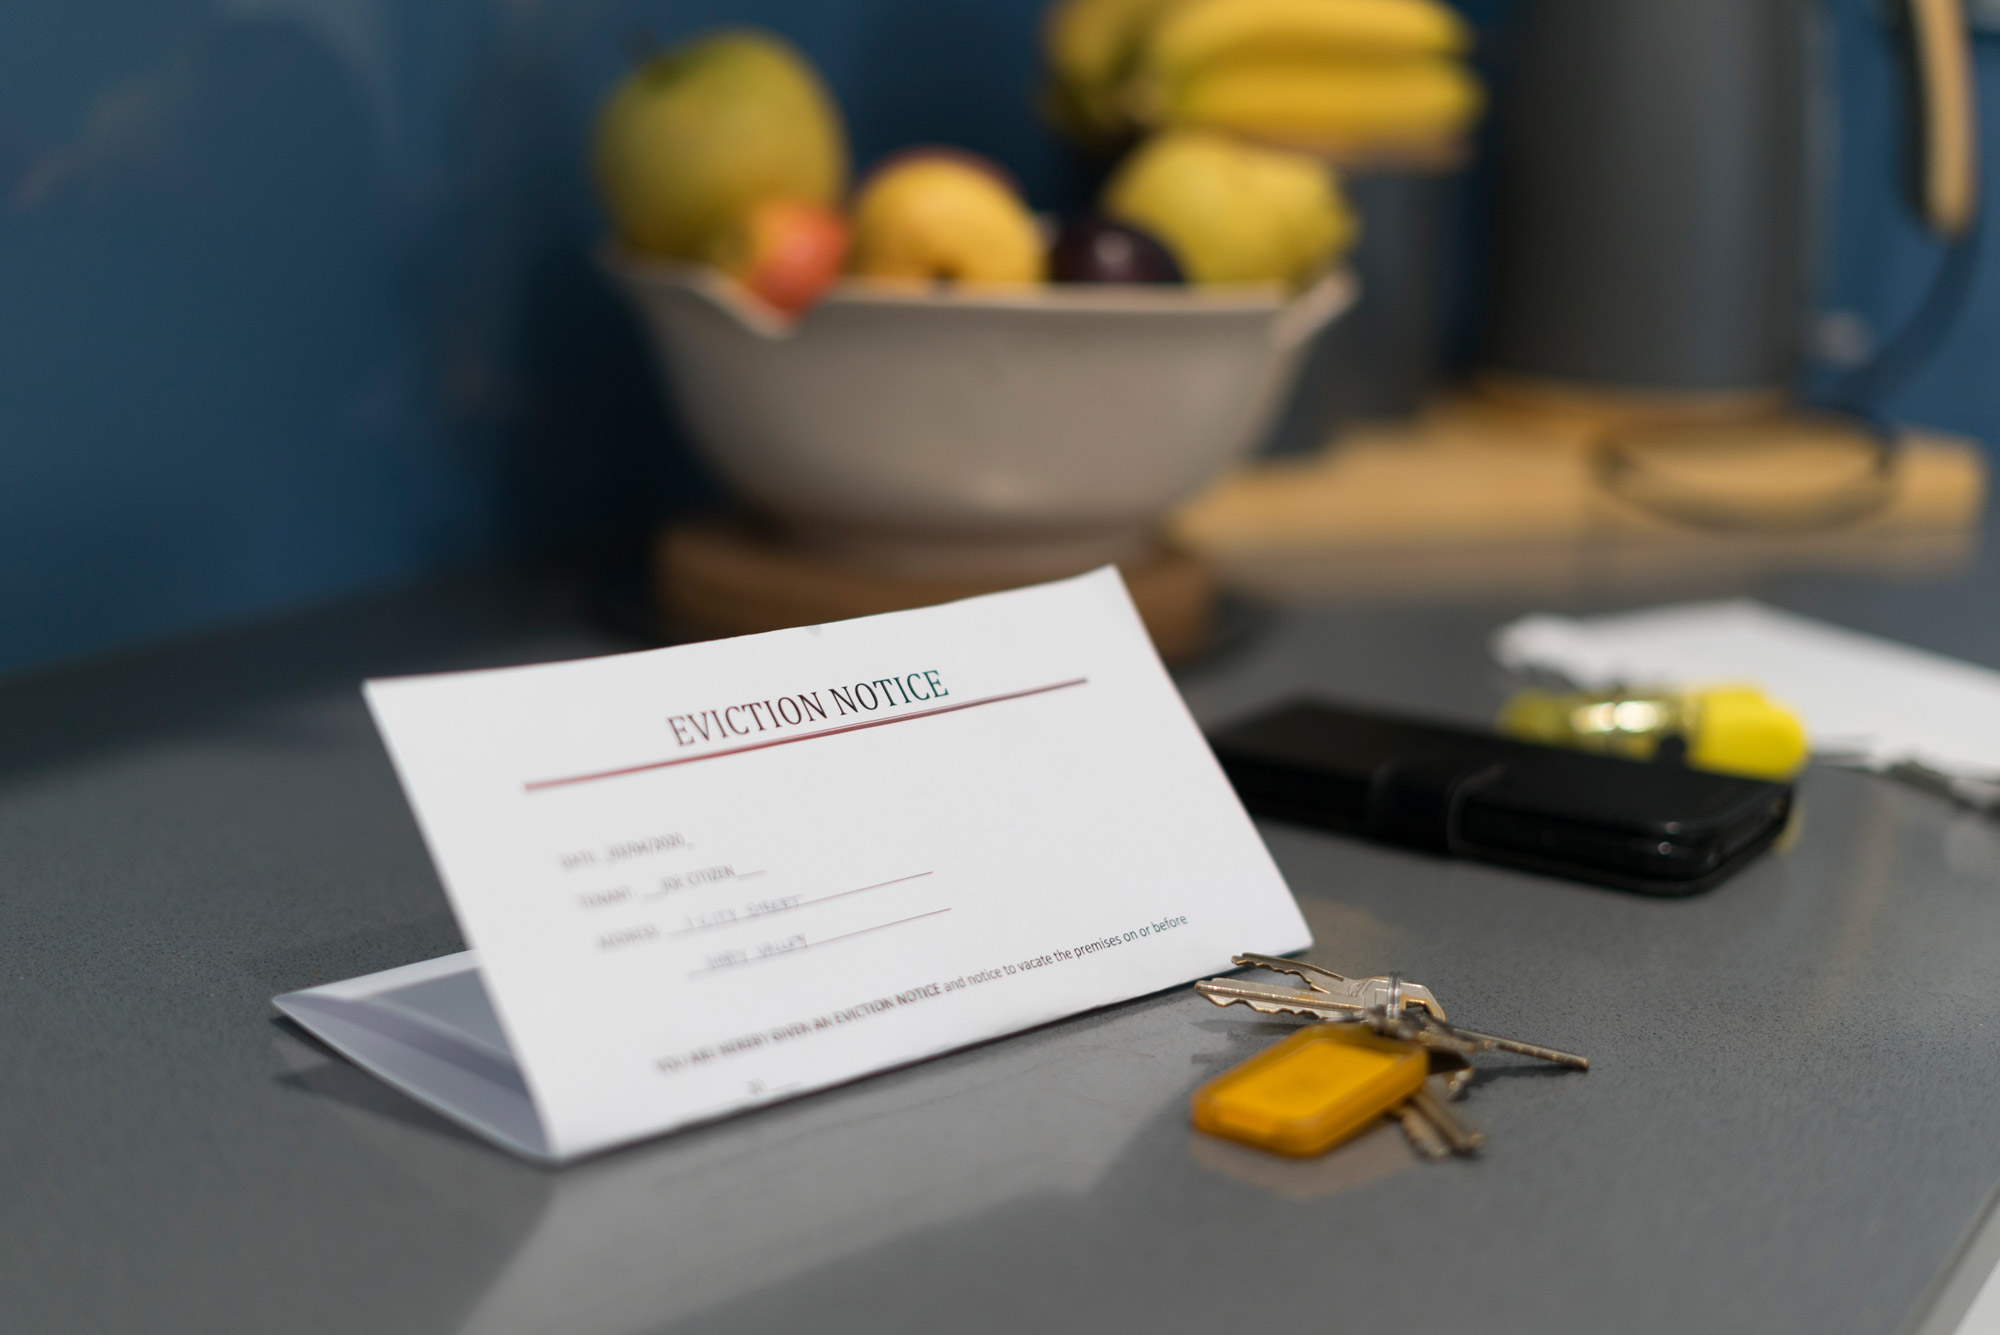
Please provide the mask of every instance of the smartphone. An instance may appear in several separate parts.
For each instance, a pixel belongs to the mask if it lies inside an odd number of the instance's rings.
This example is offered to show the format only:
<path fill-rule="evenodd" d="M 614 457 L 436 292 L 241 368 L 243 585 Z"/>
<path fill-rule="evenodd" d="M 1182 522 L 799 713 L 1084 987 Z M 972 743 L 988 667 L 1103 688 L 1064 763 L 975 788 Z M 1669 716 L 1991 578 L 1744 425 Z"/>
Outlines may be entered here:
<path fill-rule="evenodd" d="M 1771 845 L 1790 817 L 1791 785 L 1703 772 L 1665 761 L 1643 762 L 1551 747 L 1438 723 L 1302 699 L 1211 733 L 1210 744 L 1243 801 L 1253 813 L 1348 832 L 1449 855 L 1484 860 L 1648 894 L 1685 896 L 1717 885 Z"/>

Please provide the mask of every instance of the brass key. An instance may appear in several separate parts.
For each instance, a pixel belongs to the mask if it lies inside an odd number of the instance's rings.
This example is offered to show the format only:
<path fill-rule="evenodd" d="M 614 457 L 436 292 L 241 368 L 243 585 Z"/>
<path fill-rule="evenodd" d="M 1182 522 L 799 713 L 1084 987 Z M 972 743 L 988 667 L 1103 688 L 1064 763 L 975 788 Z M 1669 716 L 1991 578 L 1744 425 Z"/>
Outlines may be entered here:
<path fill-rule="evenodd" d="M 1413 1101 L 1407 1101 L 1394 1111 L 1406 1136 L 1419 1155 L 1434 1162 L 1451 1157 L 1453 1149 L 1440 1130 L 1415 1105 Z"/>
<path fill-rule="evenodd" d="M 1409 1104 L 1436 1128 L 1453 1153 L 1470 1154 L 1479 1149 L 1484 1142 L 1484 1134 L 1467 1125 L 1436 1096 L 1427 1084 L 1410 1096 Z"/>

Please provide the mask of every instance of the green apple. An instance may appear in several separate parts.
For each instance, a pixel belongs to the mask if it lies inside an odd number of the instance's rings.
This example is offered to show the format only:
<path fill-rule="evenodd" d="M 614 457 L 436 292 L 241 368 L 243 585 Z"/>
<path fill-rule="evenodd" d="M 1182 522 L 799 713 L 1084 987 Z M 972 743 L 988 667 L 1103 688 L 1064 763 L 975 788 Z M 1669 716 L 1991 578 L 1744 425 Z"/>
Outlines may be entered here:
<path fill-rule="evenodd" d="M 594 164 L 599 190 L 621 240 L 636 249 L 669 256 L 703 259 L 718 236 L 741 222 L 754 206 L 776 199 L 834 208 L 845 189 L 848 151 L 837 107 L 812 67 L 793 47 L 772 35 L 752 30 L 728 30 L 703 37 L 650 59 L 626 77 L 607 97 L 595 127 Z"/>
<path fill-rule="evenodd" d="M 1276 281 L 1301 284 L 1351 247 L 1359 229 L 1331 167 L 1313 155 L 1251 143 L 1214 130 L 1172 130 L 1143 142 L 1119 167 L 1107 185 L 1101 206 L 1107 215 L 1150 231 L 1168 243 L 1194 282 L 1209 283 Z"/>

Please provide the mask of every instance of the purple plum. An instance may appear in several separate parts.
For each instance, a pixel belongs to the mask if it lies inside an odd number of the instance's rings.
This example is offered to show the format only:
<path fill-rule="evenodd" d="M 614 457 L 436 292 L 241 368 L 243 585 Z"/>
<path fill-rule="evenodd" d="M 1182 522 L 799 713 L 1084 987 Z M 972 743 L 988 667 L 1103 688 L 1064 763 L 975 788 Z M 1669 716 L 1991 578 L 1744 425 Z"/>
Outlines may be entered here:
<path fill-rule="evenodd" d="M 1184 281 L 1182 270 L 1169 249 L 1159 240 L 1144 230 L 1094 214 L 1071 220 L 1061 228 L 1049 255 L 1050 278 L 1057 283 L 1111 283 L 1176 284 Z"/>

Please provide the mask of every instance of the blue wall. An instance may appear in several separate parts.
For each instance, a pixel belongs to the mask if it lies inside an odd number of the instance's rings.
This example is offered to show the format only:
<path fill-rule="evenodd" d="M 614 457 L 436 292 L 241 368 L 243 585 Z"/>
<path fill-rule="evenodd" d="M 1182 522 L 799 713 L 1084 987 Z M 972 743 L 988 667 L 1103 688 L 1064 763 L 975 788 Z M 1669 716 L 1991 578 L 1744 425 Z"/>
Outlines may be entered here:
<path fill-rule="evenodd" d="M 1926 291 L 1937 269 L 1939 246 L 1919 222 L 1913 203 L 1914 155 L 1905 87 L 1894 46 L 1886 37 L 1880 16 L 1893 6 L 1873 0 L 1839 0 L 1832 4 L 1835 69 L 1840 107 L 1834 146 L 1836 160 L 1820 308 L 1859 315 L 1878 343 L 1894 334 Z M 2000 134 L 2000 40 L 1989 34 L 1976 37 L 1974 50 L 1981 102 L 1982 211 L 1991 220 L 1982 226 L 1971 287 L 1958 321 L 1927 364 L 1886 405 L 1894 416 L 1975 436 L 1992 452 L 2000 446 L 2000 261 Z"/>
<path fill-rule="evenodd" d="M 0 9 L 0 671 L 503 556 L 611 548 L 708 490 L 657 403 L 634 327 L 589 269 L 588 248 L 601 229 L 581 164 L 591 109 L 636 44 L 731 21 L 782 29 L 820 63 L 843 100 L 860 162 L 914 140 L 952 141 L 1004 160 L 1043 206 L 1072 203 L 1081 187 L 1074 167 L 1032 113 L 1036 0 L 562 0 L 12 0 Z M 1887 49 L 1868 0 L 1830 0 L 1840 23 L 1845 163 L 1827 287 L 1829 302 L 1888 323 L 1922 282 L 1930 252 L 1893 192 L 1899 141 Z M 1911 416 L 2000 440 L 2000 274 L 1986 267 L 1969 319 L 1898 407 Z M 1984 51 L 1987 162 L 2000 161 L 2000 52 Z"/>

